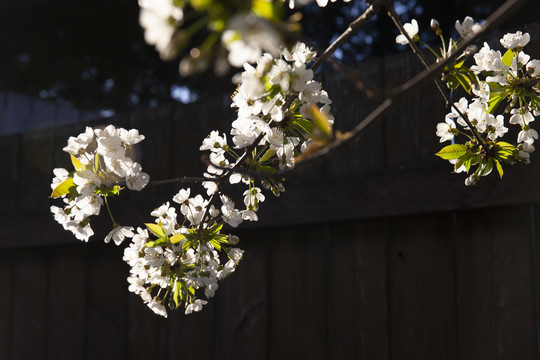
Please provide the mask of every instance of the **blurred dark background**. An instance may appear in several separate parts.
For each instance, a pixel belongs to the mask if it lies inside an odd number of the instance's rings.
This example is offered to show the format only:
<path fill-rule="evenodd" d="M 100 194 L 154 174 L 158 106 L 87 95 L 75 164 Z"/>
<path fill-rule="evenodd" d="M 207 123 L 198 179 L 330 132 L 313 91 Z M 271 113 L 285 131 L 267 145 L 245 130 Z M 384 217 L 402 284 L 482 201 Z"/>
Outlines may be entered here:
<path fill-rule="evenodd" d="M 2 51 L 0 58 L 0 90 L 11 90 L 45 99 L 65 101 L 77 108 L 101 112 L 106 115 L 133 109 L 152 107 L 172 102 L 189 102 L 216 93 L 229 92 L 234 89 L 229 77 L 238 70 L 217 79 L 211 71 L 183 79 L 178 73 L 178 61 L 163 62 L 153 47 L 144 42 L 143 31 L 138 22 L 138 5 L 136 0 L 94 1 L 52 0 L 46 1 L 30 0 L 25 1 L 2 1 L 0 5 L 0 47 Z M 498 0 L 480 0 L 476 1 L 456 0 L 433 1 L 425 0 L 397 0 L 394 5 L 404 22 L 416 17 L 420 25 L 422 38 L 427 42 L 436 41 L 428 23 L 432 17 L 438 19 L 443 29 L 450 30 L 455 21 L 469 15 L 478 21 L 485 18 L 504 1 Z M 338 1 L 320 9 L 315 3 L 300 9 L 303 13 L 302 24 L 305 38 L 320 48 L 324 48 L 344 30 L 350 22 L 363 12 L 366 6 L 364 2 L 356 0 L 349 3 Z M 374 57 L 379 57 L 404 49 L 393 42 L 397 33 L 386 15 L 378 15 L 335 54 L 345 63 L 356 63 Z M 528 11 L 515 18 L 515 26 L 537 21 L 538 11 Z M 539 3 L 533 2 L 529 6 L 539 7 Z"/>

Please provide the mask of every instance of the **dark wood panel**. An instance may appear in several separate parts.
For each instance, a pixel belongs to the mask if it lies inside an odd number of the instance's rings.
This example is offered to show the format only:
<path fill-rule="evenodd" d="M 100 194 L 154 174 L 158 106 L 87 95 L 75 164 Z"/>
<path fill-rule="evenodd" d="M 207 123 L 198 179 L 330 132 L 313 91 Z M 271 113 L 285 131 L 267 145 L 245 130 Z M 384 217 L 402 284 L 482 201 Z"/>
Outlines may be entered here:
<path fill-rule="evenodd" d="M 271 307 L 270 314 L 271 320 L 270 357 L 278 359 L 324 359 L 327 346 L 327 326 L 325 280 L 325 259 L 324 246 L 326 233 L 323 226 L 319 225 L 311 228 L 300 228 L 290 227 L 277 230 L 273 233 L 271 273 Z"/>
<path fill-rule="evenodd" d="M 387 360 L 389 353 L 388 320 L 387 308 L 388 304 L 386 278 L 386 221 L 382 219 L 373 221 L 343 222 L 332 224 L 329 228 L 329 251 L 327 255 L 330 263 L 328 271 L 328 301 L 329 353 L 331 359 L 360 359 Z"/>
<path fill-rule="evenodd" d="M 460 297 L 460 321 L 464 360 L 484 358 L 491 359 L 537 359 L 536 328 L 532 289 L 530 254 L 531 223 L 529 207 L 493 209 L 477 212 L 460 212 L 458 219 L 458 263 L 459 275 L 458 282 Z"/>
<path fill-rule="evenodd" d="M 126 348 L 128 326 L 127 315 L 127 281 L 128 267 L 122 260 L 122 253 L 112 245 L 107 246 L 99 244 L 88 244 L 86 251 L 87 290 L 86 323 L 86 335 L 85 350 L 86 358 L 99 360 L 107 358 L 116 359 L 124 358 L 128 349 Z"/>
<path fill-rule="evenodd" d="M 49 270 L 49 282 L 46 337 L 47 345 L 47 359 L 84 359 L 85 312 L 87 292 L 85 278 L 84 243 L 69 246 L 56 248 L 51 251 Z"/>
<path fill-rule="evenodd" d="M 12 359 L 45 359 L 47 347 L 45 333 L 46 329 L 48 292 L 48 258 L 49 254 L 47 250 L 41 248 L 41 251 L 24 251 L 20 250 L 12 253 L 14 264 L 14 276 L 13 280 L 15 284 L 13 302 L 13 308 L 12 351 L 11 350 Z"/>
<path fill-rule="evenodd" d="M 417 217 L 403 217 L 392 219 L 389 223 L 388 254 L 389 298 L 389 328 L 391 359 L 458 359 L 457 317 L 457 307 L 455 285 L 452 222 L 452 217 L 447 213 Z"/>
<path fill-rule="evenodd" d="M 0 298 L 0 359 L 9 359 L 11 350 L 13 326 L 13 308 L 14 304 L 13 300 L 15 286 L 13 266 L 14 266 L 13 251 L 5 251 L 0 253 L 0 274 L 2 274 L 4 292 Z"/>
<path fill-rule="evenodd" d="M 268 316 L 268 263 L 268 255 L 273 237 L 270 232 L 250 231 L 252 232 L 241 232 L 239 247 L 245 250 L 243 258 L 232 275 L 220 283 L 220 287 L 217 291 L 215 321 L 217 329 L 216 336 L 217 347 L 216 351 L 220 359 L 259 359 L 263 360 L 267 358 L 268 350 L 267 338 Z"/>

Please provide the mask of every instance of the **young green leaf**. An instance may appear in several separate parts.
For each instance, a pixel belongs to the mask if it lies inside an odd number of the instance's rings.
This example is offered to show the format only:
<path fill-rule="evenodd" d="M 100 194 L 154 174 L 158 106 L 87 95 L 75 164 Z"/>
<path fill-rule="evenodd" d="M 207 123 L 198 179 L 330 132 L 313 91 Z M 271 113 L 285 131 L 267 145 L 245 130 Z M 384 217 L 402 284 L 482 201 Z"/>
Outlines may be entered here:
<path fill-rule="evenodd" d="M 436 155 L 444 159 L 449 160 L 458 159 L 465 155 L 466 155 L 468 147 L 466 145 L 458 144 L 453 144 L 445 147 L 435 154 Z"/>
<path fill-rule="evenodd" d="M 179 233 L 170 237 L 170 239 L 171 243 L 175 244 L 180 242 L 181 241 L 186 238 L 183 234 Z"/>
<path fill-rule="evenodd" d="M 510 49 L 508 49 L 505 53 L 502 58 L 502 63 L 505 65 L 510 67 L 515 54 L 514 50 Z"/>
<path fill-rule="evenodd" d="M 85 170 L 85 166 L 72 154 L 70 154 L 71 160 L 74 167 L 77 171 L 83 171 Z"/>
<path fill-rule="evenodd" d="M 69 177 L 55 188 L 50 196 L 52 198 L 58 198 L 69 193 L 71 188 L 76 188 L 76 186 L 73 181 L 73 177 Z"/>
<path fill-rule="evenodd" d="M 497 170 L 501 179 L 502 179 L 504 171 L 503 173 L 503 170 L 502 165 L 500 163 L 497 159 L 494 159 L 494 160 L 496 167 Z"/>
<path fill-rule="evenodd" d="M 164 238 L 166 237 L 164 232 L 161 226 L 158 225 L 153 223 L 145 223 L 145 224 L 148 229 L 152 233 L 159 238 Z"/>

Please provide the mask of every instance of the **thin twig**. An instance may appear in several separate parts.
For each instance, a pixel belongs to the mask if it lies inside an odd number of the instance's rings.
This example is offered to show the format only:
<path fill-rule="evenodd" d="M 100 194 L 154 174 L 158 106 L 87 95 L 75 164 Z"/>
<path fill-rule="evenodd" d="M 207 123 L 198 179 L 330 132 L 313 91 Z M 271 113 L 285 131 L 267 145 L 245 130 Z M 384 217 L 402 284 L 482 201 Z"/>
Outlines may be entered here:
<path fill-rule="evenodd" d="M 383 0 L 376 0 L 371 4 L 370 4 L 364 13 L 359 17 L 349 24 L 348 28 L 327 48 L 315 62 L 311 68 L 315 72 L 322 64 L 330 56 L 344 43 L 363 25 L 379 12 L 383 5 Z"/>
<path fill-rule="evenodd" d="M 197 177 L 183 177 L 181 178 L 177 178 L 161 180 L 156 180 L 150 181 L 148 185 L 162 185 L 172 183 L 190 183 L 207 182 L 205 181 L 214 182 L 219 182 L 221 178 L 213 177 L 215 178 Z"/>
<path fill-rule="evenodd" d="M 388 15 L 401 32 L 406 38 L 413 52 L 420 60 L 427 70 L 430 66 L 427 60 L 415 41 L 412 40 L 405 29 L 395 10 L 392 2 L 388 1 L 385 5 L 387 9 Z M 444 89 L 444 85 L 438 76 L 434 76 L 433 80 L 439 92 L 442 96 L 445 102 L 445 106 L 448 108 L 453 108 L 468 126 L 471 132 L 480 144 L 483 144 L 484 142 L 477 130 L 470 121 L 467 116 L 464 115 L 459 108 L 452 104 L 449 95 Z M 454 56 L 460 52 L 454 52 Z"/>

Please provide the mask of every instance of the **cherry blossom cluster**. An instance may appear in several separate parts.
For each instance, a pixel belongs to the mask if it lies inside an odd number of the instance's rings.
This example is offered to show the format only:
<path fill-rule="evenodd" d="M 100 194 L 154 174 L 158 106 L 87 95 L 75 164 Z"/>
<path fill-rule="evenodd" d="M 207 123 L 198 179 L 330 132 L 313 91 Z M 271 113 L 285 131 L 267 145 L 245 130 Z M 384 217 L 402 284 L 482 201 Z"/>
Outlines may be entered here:
<path fill-rule="evenodd" d="M 238 243 L 239 239 L 233 235 L 220 235 L 222 224 L 215 223 L 209 228 L 206 224 L 200 228 L 193 225 L 200 225 L 202 218 L 201 214 L 203 207 L 200 201 L 200 195 L 194 198 L 188 198 L 190 191 L 181 190 L 174 198 L 175 203 L 181 200 L 181 210 L 185 220 L 183 225 L 177 223 L 176 209 L 167 203 L 154 210 L 151 215 L 156 217 L 155 223 L 146 224 L 146 229 L 138 228 L 129 246 L 125 249 L 123 259 L 130 265 L 129 290 L 138 295 L 156 314 L 167 317 L 166 305 L 175 310 L 184 303 L 186 315 L 200 310 L 208 301 L 198 298 L 198 289 L 202 290 L 207 298 L 213 297 L 218 287 L 218 282 L 233 273 L 243 254 L 243 250 L 232 246 Z M 222 265 L 219 252 L 226 254 L 228 260 Z"/>
<path fill-rule="evenodd" d="M 537 131 L 531 128 L 531 124 L 540 113 L 540 60 L 532 59 L 522 49 L 530 41 L 529 33 L 518 32 L 505 34 L 499 42 L 507 51 L 503 54 L 498 50 L 491 49 L 487 42 L 474 57 L 475 64 L 470 67 L 476 76 L 476 81 L 472 87 L 472 92 L 475 96 L 470 103 L 464 96 L 454 106 L 452 111 L 446 116 L 445 123 L 440 123 L 437 127 L 437 135 L 441 137 L 441 142 L 454 139 L 454 135 L 463 134 L 462 129 L 473 133 L 465 144 L 456 144 L 448 150 L 460 150 L 447 159 L 454 164 L 455 172 L 469 172 L 471 166 L 476 165 L 476 169 L 465 181 L 466 185 L 476 184 L 481 176 L 487 176 L 495 167 L 502 178 L 502 163 L 511 164 L 518 162 L 530 163 L 530 155 L 535 149 L 534 142 L 538 137 Z M 516 141 L 499 141 L 509 132 L 505 124 L 516 125 L 520 128 Z"/>
<path fill-rule="evenodd" d="M 312 60 L 315 54 L 303 44 L 299 43 L 290 50 L 284 50 L 277 59 L 266 53 L 259 58 L 256 67 L 246 64 L 231 106 L 238 108 L 238 117 L 232 124 L 231 134 L 233 144 L 228 144 L 226 135 L 213 130 L 203 141 L 200 150 L 209 153 L 209 164 L 204 176 L 209 180 L 203 182 L 207 198 L 200 194 L 192 196 L 190 188 L 181 188 L 172 200 L 176 207 L 167 202 L 152 212 L 156 222 L 146 224 L 146 229 L 138 228 L 130 246 L 125 250 L 124 259 L 130 266 L 129 290 L 140 296 L 153 311 L 162 316 L 167 316 L 167 306 L 174 309 L 184 305 L 186 314 L 200 310 L 208 302 L 200 298 L 200 293 L 209 298 L 213 297 L 219 282 L 234 271 L 244 251 L 234 246 L 238 243 L 238 236 L 221 234 L 221 229 L 225 225 L 235 228 L 245 221 L 258 221 L 257 212 L 265 197 L 257 181 L 277 195 L 284 191 L 283 185 L 272 176 L 279 171 L 294 166 L 295 158 L 306 146 L 314 127 L 311 121 L 313 111 L 317 111 L 330 121 L 330 99 L 319 83 L 314 81 L 312 71 L 306 68 L 306 63 Z M 238 208 L 232 198 L 226 195 L 222 189 L 227 184 L 244 185 L 242 207 Z M 227 259 L 224 265 L 220 259 Z"/>
<path fill-rule="evenodd" d="M 145 138 L 135 129 L 127 130 L 110 125 L 103 129 L 94 129 L 87 127 L 85 131 L 76 137 L 70 137 L 66 146 L 63 150 L 69 153 L 74 167 L 73 172 L 62 168 L 53 169 L 54 176 L 51 186 L 53 191 L 51 197 L 56 198 L 62 198 L 65 204 L 63 208 L 51 205 L 51 211 L 54 215 L 55 220 L 81 240 L 86 241 L 94 234 L 90 224 L 90 216 L 99 215 L 101 207 L 107 203 L 107 197 L 118 194 L 122 188 L 120 184 L 127 186 L 131 190 L 140 191 L 146 186 L 150 177 L 142 171 L 142 167 L 129 156 L 129 152 L 133 146 Z M 115 223 L 113 231 L 105 238 L 106 243 L 113 239 L 118 245 L 131 231 L 130 227 L 122 227 Z"/>
<path fill-rule="evenodd" d="M 436 133 L 440 138 L 440 142 L 451 141 L 452 145 L 444 147 L 437 155 L 451 162 L 456 173 L 463 172 L 470 174 L 465 181 L 466 186 L 476 184 L 481 176 L 487 176 L 495 168 L 502 178 L 503 172 L 502 164 L 529 163 L 530 154 L 534 151 L 534 142 L 538 137 L 538 133 L 529 125 L 540 113 L 540 60 L 532 59 L 523 50 L 530 40 L 530 34 L 519 32 L 506 34 L 500 39 L 500 43 L 506 50 L 503 55 L 499 50 L 491 49 L 487 43 L 476 53 L 476 46 L 471 46 L 444 69 L 442 79 L 452 91 L 462 88 L 473 98 L 463 97 L 453 105 L 444 122 L 438 124 Z M 455 28 L 460 37 L 457 41 L 450 39 L 447 48 L 437 20 L 431 20 L 431 27 L 441 39 L 442 45 L 440 56 L 426 44 L 427 48 L 441 60 L 446 58 L 453 53 L 460 41 L 469 38 L 481 30 L 482 26 L 470 17 L 466 17 L 463 22 L 456 21 Z M 413 42 L 420 42 L 417 22 L 413 20 L 404 26 L 404 30 Z M 510 133 L 507 124 L 520 126 L 515 145 L 507 141 L 501 141 Z M 403 33 L 396 37 L 396 43 L 407 45 L 408 41 Z M 465 64 L 466 58 L 474 53 L 474 64 L 468 68 Z M 463 135 L 467 140 L 464 144 L 454 143 L 457 135 Z M 470 173 L 473 167 L 477 168 Z"/>

